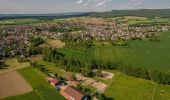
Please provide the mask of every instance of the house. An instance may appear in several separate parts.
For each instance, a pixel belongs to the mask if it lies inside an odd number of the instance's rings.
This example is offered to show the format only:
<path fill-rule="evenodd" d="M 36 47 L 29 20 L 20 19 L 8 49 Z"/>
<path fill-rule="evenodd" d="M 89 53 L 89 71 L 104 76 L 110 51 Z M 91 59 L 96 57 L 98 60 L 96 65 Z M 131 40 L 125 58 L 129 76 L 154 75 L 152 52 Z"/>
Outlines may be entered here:
<path fill-rule="evenodd" d="M 56 85 L 57 85 L 61 82 L 57 79 L 51 78 L 47 78 L 48 82 L 53 86 L 56 87 Z"/>
<path fill-rule="evenodd" d="M 57 85 L 61 82 L 60 81 L 56 79 L 51 80 L 51 83 L 50 84 L 55 87 Z"/>
<path fill-rule="evenodd" d="M 76 88 L 74 88 L 70 86 L 66 86 L 62 88 L 60 92 L 60 94 L 66 98 L 68 100 L 87 100 L 86 96 L 80 91 L 75 89 Z"/>

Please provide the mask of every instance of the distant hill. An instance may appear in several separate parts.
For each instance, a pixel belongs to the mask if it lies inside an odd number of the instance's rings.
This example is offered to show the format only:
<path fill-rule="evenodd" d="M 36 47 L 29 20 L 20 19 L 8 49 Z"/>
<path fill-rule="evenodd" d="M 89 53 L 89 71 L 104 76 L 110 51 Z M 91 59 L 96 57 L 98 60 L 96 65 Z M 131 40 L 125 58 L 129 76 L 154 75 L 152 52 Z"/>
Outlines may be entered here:
<path fill-rule="evenodd" d="M 64 13 L 50 14 L 0 14 L 0 20 L 11 19 L 15 19 L 30 18 L 45 19 L 50 19 L 59 18 L 63 18 L 78 17 L 85 16 L 89 16 L 89 13 L 78 12 L 74 12 L 72 13 Z"/>
<path fill-rule="evenodd" d="M 112 17 L 129 16 L 133 16 L 146 17 L 151 18 L 157 16 L 157 17 L 170 18 L 170 9 L 139 9 L 137 10 L 115 10 L 104 12 L 91 12 L 87 13 L 81 12 L 65 13 L 51 14 L 0 14 L 0 20 L 9 19 L 14 19 L 29 18 L 46 19 L 62 18 L 79 17 L 84 16 L 101 17 Z"/>
<path fill-rule="evenodd" d="M 89 13 L 90 16 L 101 17 L 113 17 L 128 16 L 136 16 L 145 17 L 149 17 L 149 18 L 157 16 L 158 17 L 163 17 L 165 18 L 170 17 L 170 9 L 139 9 L 137 10 L 114 10 L 106 12 L 97 12 Z"/>

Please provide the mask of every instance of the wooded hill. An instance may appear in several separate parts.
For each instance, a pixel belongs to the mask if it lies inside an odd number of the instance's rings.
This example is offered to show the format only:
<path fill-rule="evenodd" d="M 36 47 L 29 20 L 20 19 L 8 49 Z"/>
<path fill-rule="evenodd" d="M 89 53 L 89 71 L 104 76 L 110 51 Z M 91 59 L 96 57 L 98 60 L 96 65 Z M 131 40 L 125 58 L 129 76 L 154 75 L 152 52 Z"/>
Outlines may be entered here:
<path fill-rule="evenodd" d="M 151 18 L 156 16 L 159 17 L 167 18 L 170 17 L 170 9 L 139 9 L 137 10 L 114 10 L 106 12 L 97 12 L 89 13 L 90 16 L 97 17 L 113 17 L 128 16 L 133 16 L 146 17 Z"/>

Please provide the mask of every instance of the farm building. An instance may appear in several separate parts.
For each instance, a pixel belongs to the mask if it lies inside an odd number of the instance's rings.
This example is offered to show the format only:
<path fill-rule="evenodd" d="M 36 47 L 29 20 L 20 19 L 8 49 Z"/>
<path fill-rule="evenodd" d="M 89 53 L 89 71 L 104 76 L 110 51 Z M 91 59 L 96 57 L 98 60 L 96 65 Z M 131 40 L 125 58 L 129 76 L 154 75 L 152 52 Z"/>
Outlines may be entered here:
<path fill-rule="evenodd" d="M 67 100 L 87 100 L 86 96 L 81 92 L 70 86 L 65 86 L 67 87 L 63 87 L 60 92 L 60 94 L 64 96 Z"/>
<path fill-rule="evenodd" d="M 60 83 L 61 82 L 57 79 L 51 78 L 47 78 L 48 82 L 53 86 L 54 86 L 54 87 Z"/>

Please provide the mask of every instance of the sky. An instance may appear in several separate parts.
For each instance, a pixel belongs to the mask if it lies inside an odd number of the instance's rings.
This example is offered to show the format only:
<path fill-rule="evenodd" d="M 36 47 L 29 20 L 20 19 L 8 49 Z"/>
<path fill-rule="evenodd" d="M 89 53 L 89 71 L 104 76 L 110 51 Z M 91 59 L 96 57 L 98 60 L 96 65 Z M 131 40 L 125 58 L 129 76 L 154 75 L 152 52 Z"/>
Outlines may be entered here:
<path fill-rule="evenodd" d="M 54 13 L 59 13 L 78 12 L 97 12 L 108 11 L 116 9 L 159 9 L 170 8 L 170 0 L 0 0 L 0 14 L 35 14 Z"/>

